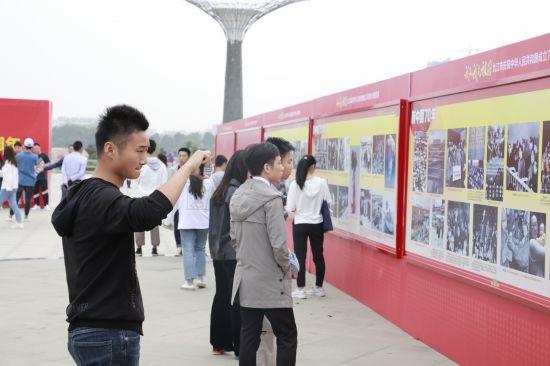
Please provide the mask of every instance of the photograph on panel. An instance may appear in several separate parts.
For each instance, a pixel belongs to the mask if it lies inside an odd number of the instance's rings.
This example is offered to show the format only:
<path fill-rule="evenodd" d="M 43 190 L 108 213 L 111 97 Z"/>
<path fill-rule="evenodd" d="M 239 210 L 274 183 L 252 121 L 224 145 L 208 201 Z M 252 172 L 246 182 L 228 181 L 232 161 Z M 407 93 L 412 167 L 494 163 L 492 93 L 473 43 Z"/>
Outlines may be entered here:
<path fill-rule="evenodd" d="M 326 139 L 318 138 L 316 138 L 315 143 L 315 152 L 314 154 L 317 161 L 317 169 L 326 170 L 327 168 L 327 156 L 326 143 Z"/>
<path fill-rule="evenodd" d="M 445 130 L 428 131 L 428 159 L 427 190 L 429 193 L 442 194 L 443 192 L 445 145 Z"/>
<path fill-rule="evenodd" d="M 384 198 L 383 205 L 383 231 L 385 234 L 394 235 L 395 231 L 396 219 L 396 207 L 395 192 L 385 192 L 383 198 Z"/>
<path fill-rule="evenodd" d="M 420 192 L 425 192 L 426 190 L 427 147 L 427 136 L 426 132 L 422 131 L 417 131 L 414 135 L 414 149 L 412 177 L 412 187 L 413 191 Z"/>
<path fill-rule="evenodd" d="M 349 213 L 349 200 L 348 187 L 346 186 L 337 186 L 338 190 L 338 213 L 337 218 L 341 219 L 343 220 L 347 218 Z"/>
<path fill-rule="evenodd" d="M 466 158 L 466 128 L 458 128 L 456 129 L 449 129 L 447 132 L 447 150 L 446 173 L 446 187 L 465 188 Z"/>
<path fill-rule="evenodd" d="M 484 176 L 485 145 L 486 127 L 482 126 L 483 127 L 473 127 L 469 128 L 468 137 L 468 189 L 479 190 L 483 190 Z"/>
<path fill-rule="evenodd" d="M 470 204 L 468 203 L 452 201 L 448 201 L 447 216 L 447 250 L 461 255 L 468 256 L 469 254 L 469 242 Z"/>
<path fill-rule="evenodd" d="M 327 157 L 328 161 L 327 168 L 329 170 L 337 170 L 338 152 L 338 139 L 334 138 L 326 139 L 327 143 Z"/>
<path fill-rule="evenodd" d="M 372 211 L 372 229 L 382 232 L 383 230 L 383 195 L 379 192 L 371 191 Z"/>
<path fill-rule="evenodd" d="M 396 161 L 397 163 L 396 156 L 397 149 L 396 144 L 396 134 L 386 134 L 385 149 L 385 157 L 384 184 L 385 188 L 395 188 L 396 182 L 396 168 L 397 170 Z"/>
<path fill-rule="evenodd" d="M 543 133 L 542 154 L 541 191 L 541 193 L 546 194 L 550 194 L 550 121 L 543 121 Z"/>
<path fill-rule="evenodd" d="M 373 136 L 366 136 L 361 138 L 361 173 L 371 173 L 372 171 L 373 144 Z"/>
<path fill-rule="evenodd" d="M 350 213 L 354 215 L 359 214 L 360 188 L 360 160 L 361 150 L 359 145 L 350 146 L 349 169 L 349 189 Z"/>
<path fill-rule="evenodd" d="M 503 201 L 503 188 L 504 176 L 503 172 L 504 166 L 504 152 L 505 148 L 504 137 L 504 125 L 496 125 L 487 127 L 487 153 L 486 176 L 486 199 L 494 201 Z"/>
<path fill-rule="evenodd" d="M 330 184 L 328 186 L 329 188 L 329 192 L 331 196 L 332 205 L 330 207 L 331 212 L 331 216 L 335 218 L 338 217 L 338 186 Z"/>
<path fill-rule="evenodd" d="M 504 208 L 502 211 L 501 228 L 501 265 L 505 267 L 533 275 L 539 277 L 545 277 L 546 214 L 521 210 Z"/>
<path fill-rule="evenodd" d="M 434 199 L 432 204 L 431 221 L 430 246 L 443 249 L 444 247 L 444 233 L 445 211 L 445 200 L 439 199 Z"/>
<path fill-rule="evenodd" d="M 361 189 L 360 213 L 360 225 L 367 228 L 371 228 L 372 223 L 371 216 L 371 191 L 368 189 Z"/>
<path fill-rule="evenodd" d="M 513 124 L 508 126 L 506 179 L 507 185 L 507 190 L 522 192 L 531 192 L 536 193 L 538 186 L 538 165 L 539 133 L 540 124 L 536 122 Z"/>
<path fill-rule="evenodd" d="M 475 258 L 492 263 L 496 263 L 497 247 L 498 211 L 498 207 L 474 204 L 473 207 L 473 239 L 472 256 Z"/>
<path fill-rule="evenodd" d="M 384 174 L 384 153 L 385 135 L 377 135 L 373 137 L 373 154 L 372 169 L 372 173 L 380 175 Z"/>
<path fill-rule="evenodd" d="M 338 149 L 337 170 L 342 171 L 346 171 L 349 169 L 347 156 L 349 152 L 349 139 L 350 138 L 347 137 L 339 139 Z"/>
<path fill-rule="evenodd" d="M 430 224 L 430 198 L 417 195 L 413 195 L 411 213 L 411 240 L 422 243 L 427 245 L 429 244 Z"/>

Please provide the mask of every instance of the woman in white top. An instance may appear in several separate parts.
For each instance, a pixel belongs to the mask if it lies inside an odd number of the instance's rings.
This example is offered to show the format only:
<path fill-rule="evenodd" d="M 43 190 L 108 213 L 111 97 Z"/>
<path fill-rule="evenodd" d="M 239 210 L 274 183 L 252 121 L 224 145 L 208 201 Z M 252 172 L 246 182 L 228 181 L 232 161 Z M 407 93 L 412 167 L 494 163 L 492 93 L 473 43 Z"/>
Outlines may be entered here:
<path fill-rule="evenodd" d="M 326 180 L 315 176 L 316 160 L 312 155 L 305 155 L 298 163 L 296 171 L 296 180 L 291 183 L 288 194 L 286 208 L 288 212 L 294 212 L 293 232 L 294 250 L 300 264 L 300 269 L 297 279 L 297 288 L 291 295 L 297 298 L 305 298 L 306 294 L 304 290 L 305 284 L 305 264 L 307 249 L 307 239 L 309 238 L 316 270 L 316 284 L 307 294 L 317 296 L 325 296 L 323 285 L 325 270 L 325 263 L 323 253 L 324 230 L 321 209 L 323 201 L 331 204 L 331 197 Z"/>
<path fill-rule="evenodd" d="M 208 235 L 209 223 L 209 203 L 215 187 L 211 179 L 207 179 L 191 176 L 185 187 L 175 208 L 179 213 L 178 227 L 180 234 L 183 251 L 183 256 L 185 283 L 181 287 L 182 289 L 193 290 L 197 288 L 205 288 L 205 284 L 203 280 L 205 273 L 205 247 Z"/>
<path fill-rule="evenodd" d="M 13 148 L 7 145 L 4 150 L 4 157 L 5 161 L 1 171 L 3 179 L 1 184 L 0 197 L 0 207 L 4 201 L 8 201 L 11 210 L 15 213 L 16 223 L 13 227 L 14 228 L 22 229 L 23 227 L 21 215 L 16 200 L 16 196 L 19 180 L 18 173 L 17 162 Z"/>

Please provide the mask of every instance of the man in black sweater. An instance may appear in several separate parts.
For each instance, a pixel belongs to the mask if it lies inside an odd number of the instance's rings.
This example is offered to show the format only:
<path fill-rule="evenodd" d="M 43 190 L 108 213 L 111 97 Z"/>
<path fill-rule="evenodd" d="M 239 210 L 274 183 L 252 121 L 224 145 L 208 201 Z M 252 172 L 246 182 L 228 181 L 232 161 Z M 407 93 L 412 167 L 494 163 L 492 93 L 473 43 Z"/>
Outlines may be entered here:
<path fill-rule="evenodd" d="M 144 313 L 143 304 L 136 270 L 133 237 L 134 232 L 147 231 L 159 225 L 171 210 L 178 199 L 189 176 L 198 173 L 200 164 L 211 156 L 209 152 L 199 151 L 164 185 L 150 195 L 142 198 L 130 198 L 122 194 L 119 189 L 126 179 L 136 179 L 146 162 L 149 140 L 145 132 L 150 125 L 142 113 L 132 107 L 121 105 L 108 108 L 100 118 L 95 137 L 98 154 L 98 163 L 93 177 L 72 186 L 52 215 L 52 224 L 62 239 L 70 303 L 66 310 L 69 326 L 68 349 L 77 365 L 138 365 Z"/>

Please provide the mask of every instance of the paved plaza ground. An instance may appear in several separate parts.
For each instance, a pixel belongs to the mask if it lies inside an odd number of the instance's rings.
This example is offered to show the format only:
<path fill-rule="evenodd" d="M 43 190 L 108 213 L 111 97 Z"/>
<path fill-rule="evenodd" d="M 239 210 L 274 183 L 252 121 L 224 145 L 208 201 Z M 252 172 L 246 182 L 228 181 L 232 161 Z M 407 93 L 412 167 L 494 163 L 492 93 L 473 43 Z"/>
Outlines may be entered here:
<path fill-rule="evenodd" d="M 60 239 L 49 224 L 51 211 L 32 211 L 24 230 L 12 230 L 4 219 L 8 214 L 7 210 L 0 210 L 0 325 L 0 365 L 73 365 L 66 348 L 66 327 L 64 310 L 68 303 L 68 298 Z M 450 360 L 412 337 L 365 306 L 333 287 L 327 284 L 327 297 L 295 301 L 295 310 L 299 336 L 298 365 L 453 365 Z M 207 268 L 207 289 L 187 293 L 179 289 L 183 274 L 182 257 L 174 257 L 175 243 L 170 230 L 161 229 L 162 256 L 138 258 L 138 273 L 143 293 L 146 316 L 141 357 L 141 365 L 238 365 L 232 355 L 211 356 L 209 341 L 210 308 L 214 292 L 214 282 L 211 261 Z M 59 175 L 52 174 L 52 208 L 59 200 Z M 150 247 L 146 247 L 146 253 L 150 253 Z M 313 278 L 307 277 L 310 284 Z"/>

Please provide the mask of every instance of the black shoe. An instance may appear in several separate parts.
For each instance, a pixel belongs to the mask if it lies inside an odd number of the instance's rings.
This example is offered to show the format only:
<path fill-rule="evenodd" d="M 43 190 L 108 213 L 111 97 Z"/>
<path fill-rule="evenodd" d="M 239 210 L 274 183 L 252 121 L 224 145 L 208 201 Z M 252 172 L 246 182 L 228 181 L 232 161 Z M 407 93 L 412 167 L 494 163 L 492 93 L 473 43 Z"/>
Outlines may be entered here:
<path fill-rule="evenodd" d="M 157 246 L 153 247 L 152 251 L 152 255 L 154 256 L 158 256 L 157 247 L 155 247 Z"/>
<path fill-rule="evenodd" d="M 138 247 L 135 253 L 137 257 L 138 256 L 142 256 L 142 248 L 140 247 Z"/>

